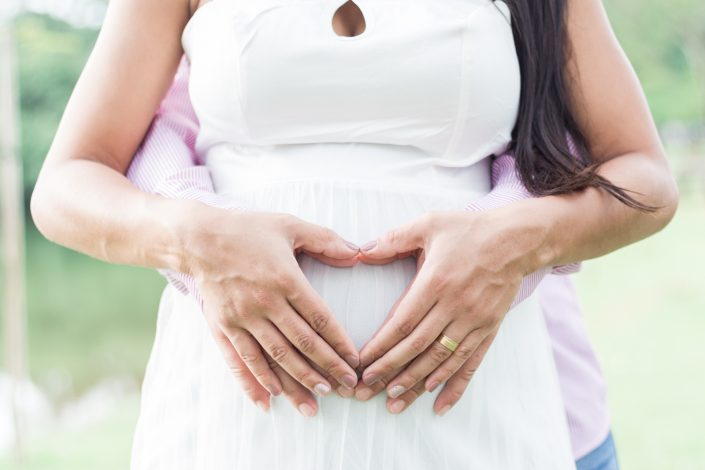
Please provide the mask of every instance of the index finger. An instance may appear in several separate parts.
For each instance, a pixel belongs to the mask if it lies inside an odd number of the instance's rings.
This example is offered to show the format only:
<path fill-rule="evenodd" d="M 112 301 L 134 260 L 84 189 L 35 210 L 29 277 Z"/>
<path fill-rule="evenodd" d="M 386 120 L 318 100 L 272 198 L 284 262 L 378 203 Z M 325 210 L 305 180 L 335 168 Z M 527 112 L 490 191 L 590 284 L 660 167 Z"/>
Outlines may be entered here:
<path fill-rule="evenodd" d="M 431 279 L 430 270 L 421 269 L 413 280 L 411 286 L 390 315 L 389 319 L 363 347 L 360 353 L 360 361 L 363 366 L 367 366 L 382 356 L 395 345 L 412 333 L 419 323 L 437 302 L 437 287 Z M 375 380 L 371 378 L 364 383 L 371 383 Z"/>
<path fill-rule="evenodd" d="M 354 369 L 359 365 L 359 355 L 353 342 L 340 323 L 329 309 L 325 301 L 311 285 L 301 269 L 297 266 L 294 283 L 291 291 L 287 293 L 286 298 L 292 308 L 298 312 L 301 317 L 305 319 L 314 331 L 328 343 L 339 356 L 344 359 L 347 364 Z"/>

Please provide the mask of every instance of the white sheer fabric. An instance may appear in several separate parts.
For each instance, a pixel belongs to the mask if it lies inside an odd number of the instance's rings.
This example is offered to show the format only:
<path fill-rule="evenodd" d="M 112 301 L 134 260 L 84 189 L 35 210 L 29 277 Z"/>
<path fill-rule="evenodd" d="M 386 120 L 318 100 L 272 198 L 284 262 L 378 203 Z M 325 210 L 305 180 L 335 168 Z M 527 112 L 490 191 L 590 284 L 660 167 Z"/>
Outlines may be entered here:
<path fill-rule="evenodd" d="M 432 412 L 432 402 L 439 390 L 424 395 L 400 416 L 387 412 L 383 393 L 367 403 L 332 395 L 321 399 L 318 416 L 306 419 L 283 397 L 275 397 L 269 414 L 260 411 L 244 395 L 226 367 L 194 300 L 167 286 L 160 306 L 157 336 L 143 386 L 142 409 L 135 438 L 133 469 L 248 469 L 314 470 L 403 469 L 562 470 L 574 468 L 561 396 L 543 317 L 534 294 L 508 313 L 495 340 L 465 395 L 443 418 Z M 462 210 L 463 204 L 489 191 L 489 158 L 465 168 L 434 168 L 408 152 L 377 145 L 284 146 L 260 156 L 237 156 L 228 145 L 214 148 L 207 159 L 218 192 L 236 197 L 250 210 L 287 212 L 331 228 L 353 242 L 363 243 L 430 210 Z M 415 260 L 410 258 L 379 266 L 359 264 L 352 268 L 334 268 L 303 254 L 298 258 L 303 271 L 359 347 L 372 335 L 416 272 Z"/>

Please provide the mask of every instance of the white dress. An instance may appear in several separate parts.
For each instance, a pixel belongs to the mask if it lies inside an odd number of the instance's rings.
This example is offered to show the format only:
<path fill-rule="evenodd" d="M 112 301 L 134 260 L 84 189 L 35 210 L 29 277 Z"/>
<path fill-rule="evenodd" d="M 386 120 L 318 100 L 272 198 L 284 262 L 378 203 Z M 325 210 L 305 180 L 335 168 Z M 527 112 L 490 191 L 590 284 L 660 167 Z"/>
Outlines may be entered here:
<path fill-rule="evenodd" d="M 346 0 L 213 0 L 199 9 L 187 26 L 181 39 L 191 64 L 190 95 L 201 125 L 197 146 L 211 172 L 217 192 L 228 195 L 249 210 L 287 212 L 332 229 L 359 245 L 430 210 L 458 210 L 490 190 L 490 156 L 505 149 L 518 112 L 520 77 L 507 5 L 489 0 L 356 0 L 366 20 L 366 31 L 355 37 L 337 36 L 330 23 L 334 12 Z M 510 311 L 464 396 L 443 418 L 433 414 L 432 405 L 441 388 L 425 394 L 399 416 L 387 412 L 384 393 L 365 403 L 332 395 L 319 399 L 319 414 L 305 418 L 282 396 L 274 397 L 268 414 L 250 402 L 226 367 L 194 299 L 167 286 L 160 302 L 156 337 L 143 382 L 141 408 L 132 450 L 132 469 L 283 470 L 464 470 L 574 470 L 564 411 L 545 323 L 535 294 Z M 330 267 L 304 254 L 298 257 L 302 270 L 359 347 L 373 334 L 415 273 L 415 259 L 409 258 L 381 266 Z"/>

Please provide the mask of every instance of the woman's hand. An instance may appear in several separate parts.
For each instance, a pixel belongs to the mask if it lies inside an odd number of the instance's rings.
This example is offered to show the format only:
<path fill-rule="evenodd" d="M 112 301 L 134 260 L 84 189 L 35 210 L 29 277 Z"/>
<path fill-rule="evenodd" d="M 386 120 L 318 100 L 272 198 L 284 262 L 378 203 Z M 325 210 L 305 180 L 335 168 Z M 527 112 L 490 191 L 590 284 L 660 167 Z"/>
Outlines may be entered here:
<path fill-rule="evenodd" d="M 366 387 L 370 387 L 383 377 L 393 377 L 385 386 L 390 399 L 390 411 L 402 411 L 422 389 L 433 390 L 441 383 L 448 382 L 434 404 L 436 412 L 444 412 L 459 399 L 490 345 L 525 276 L 542 266 L 543 254 L 539 244 L 544 234 L 516 228 L 505 218 L 496 216 L 497 211 L 478 213 L 463 211 L 432 211 L 405 225 L 382 235 L 371 249 L 364 245 L 358 259 L 369 264 L 381 264 L 412 255 L 418 257 L 419 269 L 411 284 L 393 307 L 386 321 L 360 351 L 360 365 L 365 368 L 362 379 Z M 459 343 L 454 353 L 437 341 L 442 334 Z M 365 392 L 365 387 L 359 386 L 356 395 L 363 398 L 374 395 L 374 389 Z"/>
<path fill-rule="evenodd" d="M 263 387 L 249 369 L 231 343 L 227 340 L 220 343 L 221 351 L 230 370 L 249 399 L 265 412 L 269 410 L 271 394 L 267 389 Z M 278 365 L 268 354 L 264 353 L 271 369 L 276 373 L 282 385 L 282 393 L 299 412 L 306 417 L 314 416 L 317 412 L 318 404 L 313 394 Z M 326 375 L 327 380 L 331 383 L 337 394 L 343 398 L 351 398 L 355 391 L 340 385 L 335 379 Z"/>
<path fill-rule="evenodd" d="M 236 358 L 232 354 L 231 345 L 236 349 L 239 357 L 262 386 L 271 394 L 278 395 L 282 390 L 282 380 L 269 364 L 263 350 L 288 374 L 314 393 L 325 396 L 338 382 L 352 391 L 358 381 L 354 369 L 359 363 L 358 354 L 352 341 L 318 294 L 309 283 L 296 260 L 296 254 L 302 251 L 330 265 L 343 267 L 355 265 L 358 250 L 330 229 L 307 222 L 290 214 L 262 212 L 231 212 L 205 206 L 191 217 L 181 251 L 185 270 L 194 276 L 203 300 L 203 311 L 211 331 L 229 366 L 237 376 L 240 372 Z M 333 385 L 326 375 L 337 381 Z"/>

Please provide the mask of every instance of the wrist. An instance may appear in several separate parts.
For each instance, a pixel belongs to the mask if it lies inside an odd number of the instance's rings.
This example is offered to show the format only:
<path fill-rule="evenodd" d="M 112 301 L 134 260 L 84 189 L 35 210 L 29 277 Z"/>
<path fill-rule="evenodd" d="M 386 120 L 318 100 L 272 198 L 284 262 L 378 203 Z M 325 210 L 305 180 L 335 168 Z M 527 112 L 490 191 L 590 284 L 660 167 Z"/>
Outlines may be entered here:
<path fill-rule="evenodd" d="M 164 249 L 164 268 L 193 275 L 195 269 L 194 261 L 197 257 L 198 247 L 203 245 L 204 238 L 204 227 L 211 227 L 215 220 L 222 219 L 222 213 L 226 210 L 213 207 L 196 200 L 161 198 L 159 212 L 164 215 L 159 218 L 162 224 L 161 229 L 165 236 Z M 237 211 L 228 211 L 228 214 L 235 214 Z"/>
<path fill-rule="evenodd" d="M 498 228 L 500 235 L 500 241 L 503 245 L 512 247 L 511 251 L 517 253 L 519 257 L 516 262 L 525 276 L 540 269 L 551 267 L 558 264 L 562 251 L 559 225 L 561 209 L 557 205 L 563 202 L 550 196 L 534 197 L 516 201 L 511 204 L 486 212 L 492 223 Z"/>

